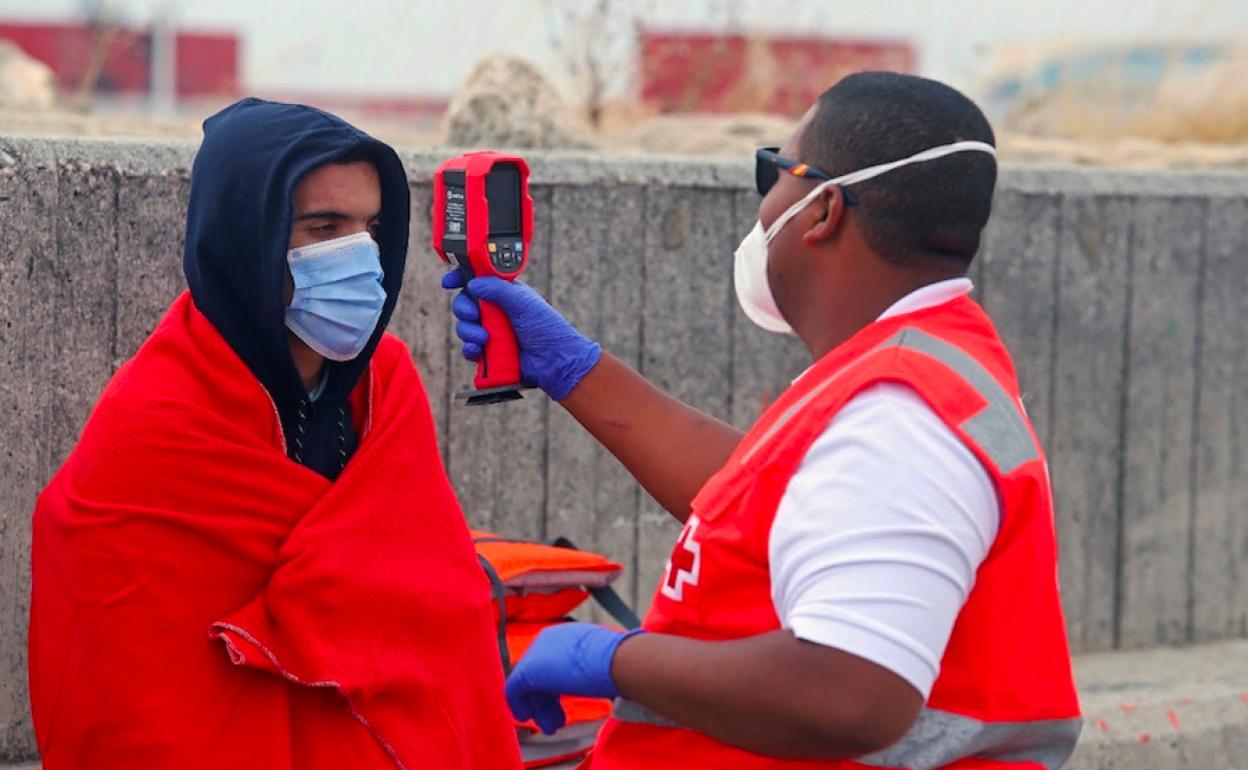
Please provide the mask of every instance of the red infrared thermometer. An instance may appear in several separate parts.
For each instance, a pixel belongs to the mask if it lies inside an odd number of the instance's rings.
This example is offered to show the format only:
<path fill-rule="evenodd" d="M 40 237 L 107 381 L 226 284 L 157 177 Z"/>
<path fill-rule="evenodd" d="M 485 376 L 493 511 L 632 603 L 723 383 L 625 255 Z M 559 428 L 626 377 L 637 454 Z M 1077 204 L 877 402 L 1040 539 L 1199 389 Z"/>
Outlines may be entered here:
<path fill-rule="evenodd" d="M 513 282 L 526 267 L 533 226 L 532 200 L 528 190 L 529 167 L 522 157 L 490 151 L 471 152 L 445 162 L 435 171 L 432 216 L 432 245 L 445 262 L 460 270 L 466 282 L 475 277 L 492 276 Z M 506 315 L 493 303 L 478 301 L 482 324 L 490 336 L 478 364 L 473 390 L 457 394 L 455 398 L 466 398 L 469 406 L 521 399 L 521 390 L 533 387 L 522 382 L 517 339 Z"/>

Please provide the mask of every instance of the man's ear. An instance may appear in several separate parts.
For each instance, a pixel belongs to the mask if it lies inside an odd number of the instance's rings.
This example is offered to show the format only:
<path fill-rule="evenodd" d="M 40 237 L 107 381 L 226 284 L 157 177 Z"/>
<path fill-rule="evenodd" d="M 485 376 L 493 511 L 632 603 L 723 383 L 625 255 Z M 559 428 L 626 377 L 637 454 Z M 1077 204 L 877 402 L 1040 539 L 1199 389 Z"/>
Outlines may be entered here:
<path fill-rule="evenodd" d="M 821 215 L 803 235 L 803 242 L 810 245 L 829 238 L 835 234 L 842 220 L 845 207 L 844 193 L 838 185 L 831 185 L 823 190 L 816 199 L 816 203 L 821 209 Z"/>

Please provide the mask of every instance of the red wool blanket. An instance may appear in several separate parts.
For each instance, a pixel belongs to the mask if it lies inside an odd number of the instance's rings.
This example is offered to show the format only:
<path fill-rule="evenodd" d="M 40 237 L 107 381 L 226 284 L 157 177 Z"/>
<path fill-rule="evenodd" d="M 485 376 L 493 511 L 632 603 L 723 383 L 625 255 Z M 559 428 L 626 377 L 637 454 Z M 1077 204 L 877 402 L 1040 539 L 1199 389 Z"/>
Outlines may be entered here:
<path fill-rule="evenodd" d="M 503 677 L 492 622 L 489 588 L 438 454 L 427 399 L 404 344 L 386 335 L 352 398 L 362 443 L 336 483 L 287 459 L 276 409 L 263 387 L 184 293 L 142 350 L 114 376 L 71 456 L 40 497 L 34 518 L 30 675 L 33 714 L 45 769 L 79 768 L 450 769 L 509 770 L 520 766 L 513 724 L 502 697 Z"/>

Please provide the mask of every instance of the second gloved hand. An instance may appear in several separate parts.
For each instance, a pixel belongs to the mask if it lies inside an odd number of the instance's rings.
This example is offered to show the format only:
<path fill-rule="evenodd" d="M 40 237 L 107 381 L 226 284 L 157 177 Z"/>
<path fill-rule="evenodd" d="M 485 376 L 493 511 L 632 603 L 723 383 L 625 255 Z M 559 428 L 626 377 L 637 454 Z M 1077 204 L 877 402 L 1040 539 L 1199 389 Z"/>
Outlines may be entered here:
<path fill-rule="evenodd" d="M 593 624 L 571 622 L 546 628 L 538 636 L 507 679 L 506 695 L 510 708 L 517 719 L 523 721 L 534 719 L 545 734 L 552 734 L 565 724 L 566 717 L 559 701 L 561 694 L 615 699 L 620 694 L 611 674 L 611 666 L 616 651 L 621 642 L 643 630 L 621 632 Z"/>
<path fill-rule="evenodd" d="M 470 360 L 479 360 L 484 345 L 488 343 L 488 334 L 480 322 L 480 312 L 475 300 L 484 300 L 496 305 L 508 316 L 520 347 L 521 373 L 525 380 L 536 385 L 557 401 L 562 400 L 597 363 L 601 355 L 601 346 L 582 335 L 563 318 L 535 291 L 523 283 L 506 281 L 493 277 L 473 278 L 452 303 L 452 311 L 457 319 L 456 332 L 463 343 L 463 355 Z M 442 286 L 447 289 L 464 288 L 460 271 L 454 270 L 444 276 Z"/>

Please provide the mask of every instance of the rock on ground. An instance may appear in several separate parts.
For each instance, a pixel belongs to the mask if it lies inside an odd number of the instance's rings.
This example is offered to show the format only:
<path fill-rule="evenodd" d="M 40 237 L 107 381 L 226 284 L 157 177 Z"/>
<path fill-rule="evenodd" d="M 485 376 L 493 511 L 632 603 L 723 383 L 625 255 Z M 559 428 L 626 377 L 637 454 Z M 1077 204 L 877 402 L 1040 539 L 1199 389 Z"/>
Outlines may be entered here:
<path fill-rule="evenodd" d="M 56 98 L 56 85 L 53 72 L 44 64 L 27 55 L 20 47 L 10 41 L 0 39 L 0 107 L 47 109 L 54 106 Z"/>
<path fill-rule="evenodd" d="M 477 64 L 450 104 L 444 123 L 445 128 L 444 143 L 451 146 L 529 149 L 585 149 L 593 146 L 579 131 L 555 88 L 536 66 L 523 58 L 510 55 L 491 55 Z"/>

